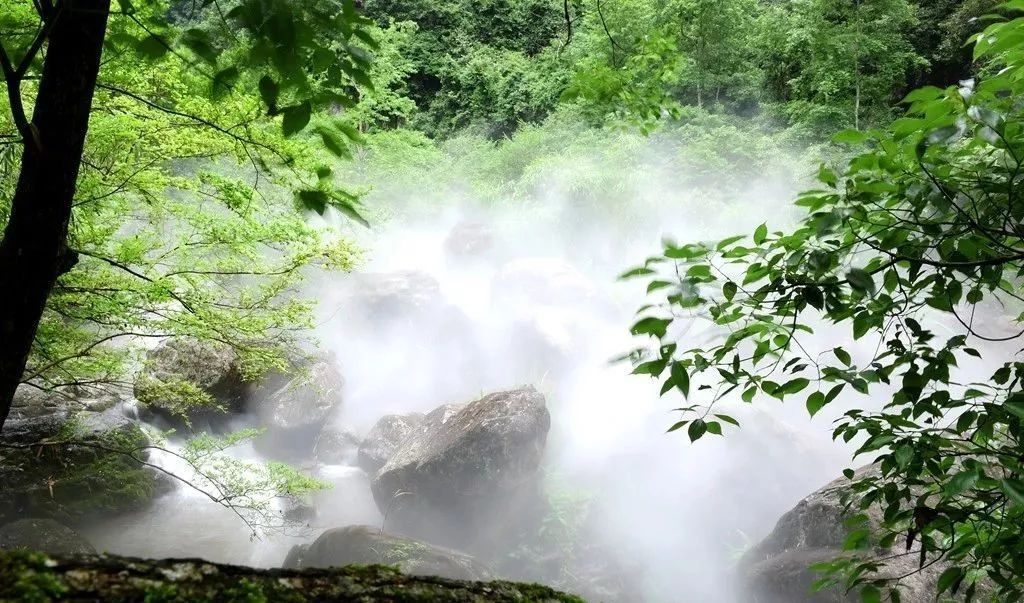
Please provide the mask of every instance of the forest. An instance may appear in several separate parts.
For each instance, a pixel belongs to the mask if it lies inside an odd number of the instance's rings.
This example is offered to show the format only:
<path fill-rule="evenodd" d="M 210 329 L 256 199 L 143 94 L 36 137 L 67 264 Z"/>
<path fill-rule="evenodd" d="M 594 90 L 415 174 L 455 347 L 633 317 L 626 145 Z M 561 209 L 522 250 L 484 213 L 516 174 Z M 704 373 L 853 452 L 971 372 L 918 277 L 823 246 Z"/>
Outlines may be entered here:
<path fill-rule="evenodd" d="M 0 9 L 0 370 L 0 601 L 537 601 L 765 603 L 1021 601 L 1024 593 L 1024 0 L 10 0 Z"/>

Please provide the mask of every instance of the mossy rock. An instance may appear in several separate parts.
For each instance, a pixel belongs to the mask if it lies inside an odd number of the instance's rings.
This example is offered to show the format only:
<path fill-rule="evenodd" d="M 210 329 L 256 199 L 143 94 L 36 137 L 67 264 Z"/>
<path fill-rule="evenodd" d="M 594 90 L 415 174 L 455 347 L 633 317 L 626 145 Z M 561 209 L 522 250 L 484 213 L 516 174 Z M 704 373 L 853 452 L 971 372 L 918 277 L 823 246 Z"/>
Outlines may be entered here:
<path fill-rule="evenodd" d="M 298 570 L 266 570 L 211 563 L 200 560 L 145 560 L 113 556 L 53 557 L 40 553 L 24 551 L 0 552 L 0 601 L 77 601 L 226 603 L 301 602 L 310 601 L 337 602 L 493 602 L 582 603 L 582 599 L 539 585 L 499 581 L 480 582 L 408 576 L 392 568 L 381 566 L 351 566 L 343 568 Z"/>
<path fill-rule="evenodd" d="M 313 543 L 293 548 L 284 562 L 286 568 L 336 567 L 353 564 L 379 564 L 396 566 L 401 570 L 410 574 L 439 576 L 448 578 L 478 580 L 491 578 L 493 572 L 470 556 L 457 551 L 436 546 L 405 537 L 386 533 L 374 527 L 354 525 L 326 530 Z"/>
<path fill-rule="evenodd" d="M 0 481 L 4 486 L 0 491 L 0 521 L 6 522 L 21 517 L 53 518 L 70 523 L 91 518 L 133 511 L 143 508 L 166 488 L 167 482 L 156 470 L 145 465 L 147 454 L 143 447 L 149 444 L 147 436 L 138 425 L 115 409 L 100 413 L 84 412 L 73 415 L 53 414 L 28 420 L 8 422 L 0 436 Z M 134 451 L 134 457 L 123 452 Z"/>

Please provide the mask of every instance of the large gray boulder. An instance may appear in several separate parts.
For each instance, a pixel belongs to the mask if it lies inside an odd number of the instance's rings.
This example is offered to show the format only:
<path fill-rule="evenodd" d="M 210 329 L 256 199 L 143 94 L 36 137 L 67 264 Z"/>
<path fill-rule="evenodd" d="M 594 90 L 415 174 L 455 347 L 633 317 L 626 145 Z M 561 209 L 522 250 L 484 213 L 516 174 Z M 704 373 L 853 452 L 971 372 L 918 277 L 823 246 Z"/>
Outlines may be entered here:
<path fill-rule="evenodd" d="M 489 226 L 485 223 L 473 221 L 461 221 L 454 226 L 444 241 L 444 250 L 450 257 L 459 258 L 478 257 L 489 251 L 494 246 L 494 236 Z"/>
<path fill-rule="evenodd" d="M 12 522 L 0 527 L 0 548 L 5 550 L 26 549 L 56 555 L 96 554 L 92 545 L 76 532 L 70 528 L 51 519 L 43 519 L 24 519 Z"/>
<path fill-rule="evenodd" d="M 56 412 L 23 419 L 8 420 L 0 436 L 0 523 L 25 517 L 54 518 L 69 523 L 141 509 L 167 489 L 167 481 L 154 469 L 145 465 L 149 440 L 139 425 L 115 408 L 102 412 L 81 411 L 76 413 Z"/>
<path fill-rule="evenodd" d="M 381 532 L 378 528 L 357 525 L 327 530 L 309 545 L 300 545 L 291 549 L 283 567 L 291 569 L 339 567 L 354 564 L 371 564 L 394 565 L 406 574 L 436 576 L 453 579 L 484 580 L 492 577 L 489 569 L 477 562 L 470 556 L 456 551 L 435 546 L 409 538 Z"/>
<path fill-rule="evenodd" d="M 795 507 L 780 518 L 773 531 L 744 555 L 739 564 L 743 587 L 743 601 L 754 603 L 853 603 L 861 601 L 858 591 L 844 594 L 839 588 L 812 592 L 812 584 L 823 576 L 809 569 L 812 564 L 833 560 L 844 555 L 843 543 L 850 529 L 845 523 L 849 516 L 841 501 L 841 494 L 851 481 L 844 477 L 832 482 L 801 500 Z M 938 577 L 947 566 L 938 562 L 915 574 L 920 558 L 917 554 L 894 556 L 879 572 L 880 576 L 908 576 L 900 581 L 902 598 L 905 603 L 930 603 L 936 601 Z M 881 515 L 880 510 L 873 507 L 866 511 L 869 529 L 877 529 Z M 856 478 L 878 470 L 875 466 L 858 469 Z M 888 557 L 899 551 L 877 551 L 879 557 Z"/>
<path fill-rule="evenodd" d="M 544 397 L 531 386 L 492 393 L 465 405 L 445 405 L 427 414 L 417 431 L 407 438 L 376 475 L 372 483 L 373 495 L 391 529 L 433 542 L 480 551 L 482 545 L 508 542 L 509 530 L 529 529 L 516 525 L 509 518 L 531 518 L 540 505 L 537 471 L 544 451 L 550 420 Z"/>
<path fill-rule="evenodd" d="M 356 462 L 361 439 L 354 431 L 345 427 L 330 425 L 323 429 L 316 441 L 313 454 L 314 458 L 320 463 L 340 465 L 351 465 Z"/>
<path fill-rule="evenodd" d="M 254 440 L 255 447 L 265 454 L 289 460 L 302 460 L 310 457 L 325 425 L 341 406 L 344 381 L 333 357 L 328 355 L 297 368 L 289 380 L 279 376 L 273 376 L 265 381 L 265 385 L 253 394 L 250 407 L 257 415 L 260 426 L 266 429 L 266 433 Z"/>
<path fill-rule="evenodd" d="M 162 420 L 173 427 L 192 426 L 199 428 L 215 426 L 226 419 L 228 414 L 241 411 L 250 389 L 243 378 L 236 353 L 229 345 L 186 338 L 171 338 L 148 352 L 143 368 L 135 380 L 134 395 L 141 404 L 143 413 Z"/>
<path fill-rule="evenodd" d="M 424 417 L 423 413 L 388 414 L 377 421 L 358 448 L 358 465 L 372 475 L 385 465 L 399 448 L 423 423 Z"/>

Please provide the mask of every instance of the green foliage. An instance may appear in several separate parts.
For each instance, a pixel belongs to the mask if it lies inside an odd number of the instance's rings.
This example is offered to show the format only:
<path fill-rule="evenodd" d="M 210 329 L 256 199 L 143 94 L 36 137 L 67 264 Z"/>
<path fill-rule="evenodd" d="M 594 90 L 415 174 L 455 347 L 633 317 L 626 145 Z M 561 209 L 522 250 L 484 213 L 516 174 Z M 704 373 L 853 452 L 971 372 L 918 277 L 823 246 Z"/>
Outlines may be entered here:
<path fill-rule="evenodd" d="M 975 39 L 974 57 L 989 63 L 991 74 L 973 87 L 921 88 L 906 97 L 907 112 L 885 129 L 843 132 L 836 138 L 856 145 L 860 152 L 841 169 L 820 168 L 821 188 L 803 193 L 796 202 L 808 215 L 789 232 L 759 227 L 752 236 L 680 245 L 671 243 L 628 275 L 674 283 L 654 294 L 654 303 L 642 310 L 632 332 L 653 338 L 653 345 L 634 351 L 635 371 L 664 381 L 663 393 L 675 388 L 691 394 L 676 429 L 686 426 L 691 441 L 722 430 L 714 407 L 739 391 L 747 403 L 757 398 L 804 399 L 811 415 L 834 403 L 840 394 L 856 392 L 886 397 L 882 406 L 856 405 L 837 419 L 833 437 L 857 444 L 857 453 L 878 463 L 878 473 L 847 474 L 851 481 L 845 501 L 853 510 L 877 509 L 881 515 L 879 530 L 855 529 L 846 541 L 850 554 L 820 567 L 830 575 L 821 583 L 861 590 L 864 600 L 880 600 L 882 590 L 901 586 L 884 578 L 887 555 L 916 554 L 922 567 L 941 561 L 947 568 L 939 579 L 940 591 L 978 598 L 990 586 L 993 600 L 1015 600 L 1024 595 L 1021 517 L 1024 507 L 1022 362 L 1006 357 L 987 381 L 965 382 L 959 368 L 982 356 L 979 341 L 1019 341 L 1020 333 L 982 319 L 998 308 L 1021 310 L 1024 205 L 1020 193 L 1024 137 L 1024 114 L 1018 101 L 1024 89 L 1024 18 L 994 23 Z M 852 354 L 840 347 L 818 351 L 808 338 L 823 321 L 848 326 L 854 340 L 867 339 L 872 354 Z M 689 349 L 675 336 L 680 315 L 705 316 L 722 335 L 716 344 Z"/>
<path fill-rule="evenodd" d="M 514 130 L 520 121 L 532 121 L 542 118 L 553 109 L 563 86 L 565 70 L 557 55 L 564 26 L 563 3 L 553 0 L 534 0 L 515 2 L 504 0 L 441 2 L 434 0 L 370 0 L 365 5 L 366 13 L 383 27 L 394 22 L 416 24 L 407 37 L 397 41 L 399 53 L 410 63 L 406 83 L 409 96 L 419 109 L 409 121 L 414 127 L 431 135 L 448 135 L 465 126 L 475 125 L 487 128 L 491 137 L 500 137 Z"/>
<path fill-rule="evenodd" d="M 761 41 L 759 45 L 771 98 L 786 103 L 782 110 L 794 121 L 805 124 L 811 131 L 833 131 L 837 128 L 884 124 L 890 119 L 890 109 L 912 69 L 922 69 L 926 64 L 914 51 L 909 39 L 918 21 L 914 5 L 906 0 L 808 0 L 800 2 L 771 5 L 761 17 Z"/>
<path fill-rule="evenodd" d="M 136 352 L 125 343 L 178 334 L 230 344 L 239 352 L 248 371 L 256 375 L 281 366 L 297 339 L 297 328 L 309 324 L 312 304 L 293 295 L 304 268 L 318 266 L 327 269 L 350 269 L 359 252 L 341 233 L 310 227 L 290 191 L 306 188 L 337 196 L 328 161 L 303 137 L 288 138 L 270 122 L 260 122 L 261 102 L 258 93 L 235 93 L 211 101 L 204 93 L 208 80 L 194 68 L 171 57 L 149 65 L 130 52 L 105 63 L 85 151 L 85 166 L 80 176 L 68 244 L 79 254 L 79 264 L 59 279 L 44 314 L 24 379 L 48 388 L 64 385 L 117 386 Z M 8 212 L 19 168 L 14 145 L 3 147 L 0 165 L 0 216 Z M 331 117 L 311 117 L 317 129 L 333 122 Z M 251 123 L 230 131 L 208 124 Z M 8 119 L 0 123 L 0 130 L 12 132 L 15 125 Z M 331 199 L 342 210 L 352 201 Z"/>

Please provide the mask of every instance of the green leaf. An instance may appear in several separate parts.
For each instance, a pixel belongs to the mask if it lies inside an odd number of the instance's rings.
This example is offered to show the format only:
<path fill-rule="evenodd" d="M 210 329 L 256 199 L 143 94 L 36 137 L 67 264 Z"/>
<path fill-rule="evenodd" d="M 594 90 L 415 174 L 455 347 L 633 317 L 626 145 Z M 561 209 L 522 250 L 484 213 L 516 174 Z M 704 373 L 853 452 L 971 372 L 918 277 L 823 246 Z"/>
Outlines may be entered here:
<path fill-rule="evenodd" d="M 729 281 L 723 285 L 723 294 L 726 300 L 731 301 L 734 297 L 737 291 L 737 285 L 733 281 Z"/>
<path fill-rule="evenodd" d="M 851 129 L 847 129 L 839 132 L 832 137 L 832 141 L 839 144 L 857 144 L 865 142 L 868 138 L 867 134 L 865 132 Z"/>
<path fill-rule="evenodd" d="M 956 474 L 946 484 L 944 490 L 947 495 L 953 496 L 961 493 L 974 487 L 980 477 L 977 471 L 966 470 Z"/>
<path fill-rule="evenodd" d="M 638 267 L 629 270 L 621 274 L 618 278 L 623 280 L 632 278 L 640 276 L 645 276 L 655 274 L 655 270 L 645 267 Z"/>
<path fill-rule="evenodd" d="M 667 332 L 668 325 L 671 324 L 671 320 L 654 317 L 647 317 L 638 321 L 632 326 L 631 331 L 633 335 L 641 335 L 645 334 L 660 338 L 664 337 Z"/>
<path fill-rule="evenodd" d="M 327 127 L 319 126 L 314 131 L 319 134 L 324 145 L 334 156 L 344 158 L 351 158 L 351 154 L 348 149 L 346 144 L 342 138 L 338 133 Z"/>
<path fill-rule="evenodd" d="M 849 353 L 842 348 L 838 347 L 833 349 L 833 352 L 838 359 L 844 364 L 848 367 L 852 365 L 852 359 Z"/>
<path fill-rule="evenodd" d="M 881 603 L 881 591 L 876 587 L 872 585 L 867 585 L 862 588 L 861 593 L 861 599 L 862 603 Z"/>
<path fill-rule="evenodd" d="M 283 109 L 282 132 L 286 137 L 294 135 L 304 129 L 309 122 L 311 117 L 311 105 L 309 101 L 306 101 L 297 105 L 287 107 Z"/>
<path fill-rule="evenodd" d="M 668 429 L 666 433 L 670 433 L 678 430 L 687 425 L 690 421 L 682 420 L 684 421 L 679 421 L 675 423 Z"/>
<path fill-rule="evenodd" d="M 806 401 L 806 406 L 810 416 L 814 417 L 826 403 L 825 396 L 822 392 L 818 391 L 811 394 Z"/>
<path fill-rule="evenodd" d="M 236 66 L 232 66 L 218 72 L 214 77 L 212 88 L 213 96 L 217 99 L 230 91 L 240 77 L 240 71 Z"/>
<path fill-rule="evenodd" d="M 301 203 L 308 210 L 314 211 L 320 215 L 323 215 L 326 209 L 329 198 L 328 194 L 324 191 L 316 189 L 307 189 L 298 192 L 298 196 Z"/>
<path fill-rule="evenodd" d="M 150 59 L 157 59 L 163 57 L 169 50 L 166 42 L 156 35 L 150 35 L 136 43 L 136 50 L 144 57 Z"/>
<path fill-rule="evenodd" d="M 735 419 L 729 415 L 721 414 L 715 414 L 714 416 L 719 419 L 723 421 L 731 424 L 738 427 L 740 426 L 740 423 Z"/>
<path fill-rule="evenodd" d="M 937 587 L 939 594 L 946 592 L 946 591 L 955 592 L 962 581 L 964 577 L 963 570 L 959 567 L 954 566 L 946 569 L 940 576 L 937 582 Z"/>
<path fill-rule="evenodd" d="M 755 244 L 760 245 L 766 240 L 768 231 L 766 224 L 767 223 L 763 223 L 756 228 L 753 236 L 753 240 Z"/>
<path fill-rule="evenodd" d="M 707 425 L 704 420 L 698 419 L 690 423 L 687 431 L 690 441 L 694 442 L 702 437 L 707 431 Z"/>
<path fill-rule="evenodd" d="M 274 115 L 278 114 L 277 104 L 279 96 L 279 88 L 277 83 L 269 76 L 265 75 L 259 81 L 258 87 L 261 98 L 268 109 L 269 114 Z"/>
<path fill-rule="evenodd" d="M 1018 479 L 1007 478 L 1000 481 L 1000 488 L 1009 499 L 1016 505 L 1024 505 L 1024 482 Z"/>
<path fill-rule="evenodd" d="M 872 294 L 876 291 L 874 280 L 870 273 L 862 269 L 850 269 L 846 276 L 848 282 L 853 288 L 864 293 Z"/>
<path fill-rule="evenodd" d="M 690 377 L 685 367 L 680 362 L 673 362 L 670 370 L 670 374 L 676 386 L 684 396 L 684 398 L 688 398 L 690 385 Z"/>

